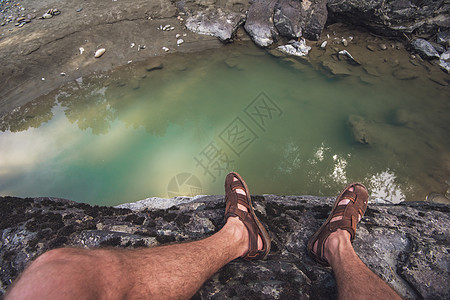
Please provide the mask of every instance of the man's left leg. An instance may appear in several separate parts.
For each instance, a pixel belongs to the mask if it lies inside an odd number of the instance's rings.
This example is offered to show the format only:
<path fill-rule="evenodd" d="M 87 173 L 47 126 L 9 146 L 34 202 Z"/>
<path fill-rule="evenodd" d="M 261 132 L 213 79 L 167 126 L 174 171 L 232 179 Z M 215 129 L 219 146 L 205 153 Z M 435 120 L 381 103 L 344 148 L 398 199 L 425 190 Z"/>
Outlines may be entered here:
<path fill-rule="evenodd" d="M 37 258 L 25 271 L 7 294 L 6 299 L 24 298 L 43 299 L 86 299 L 145 298 L 184 299 L 193 296 L 206 280 L 226 264 L 236 258 L 244 256 L 251 260 L 250 253 L 257 258 L 265 257 L 270 247 L 270 240 L 261 239 L 266 232 L 256 231 L 257 235 L 252 234 L 241 219 L 246 214 L 246 222 L 253 218 L 249 212 L 253 208 L 241 204 L 244 198 L 250 198 L 247 187 L 241 184 L 240 179 L 232 173 L 227 178 L 228 190 L 226 185 L 227 212 L 231 211 L 241 216 L 228 215 L 225 226 L 217 233 L 203 240 L 187 243 L 136 250 L 104 249 L 94 250 L 64 248 L 50 251 Z"/>

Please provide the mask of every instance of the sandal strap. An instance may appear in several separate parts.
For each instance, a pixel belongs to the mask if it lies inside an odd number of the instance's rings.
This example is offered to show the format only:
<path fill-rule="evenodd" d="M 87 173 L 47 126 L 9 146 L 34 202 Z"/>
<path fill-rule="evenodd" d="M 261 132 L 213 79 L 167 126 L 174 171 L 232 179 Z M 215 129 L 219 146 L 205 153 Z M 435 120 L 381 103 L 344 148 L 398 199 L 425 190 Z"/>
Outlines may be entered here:
<path fill-rule="evenodd" d="M 356 228 L 360 218 L 362 218 L 367 207 L 368 201 L 368 193 L 366 188 L 361 183 L 355 183 L 346 187 L 341 194 L 337 197 L 332 211 L 328 219 L 314 235 L 309 240 L 307 248 L 310 255 L 318 262 L 323 265 L 327 266 L 329 265 L 325 258 L 324 253 L 325 242 L 329 235 L 339 229 L 345 230 L 349 232 L 351 237 L 351 241 L 354 240 L 356 233 Z M 350 200 L 347 204 L 338 204 L 342 201 L 347 199 Z M 313 247 L 317 241 L 317 251 L 313 253 Z M 342 217 L 341 219 L 333 221 L 331 220 L 337 217 Z M 353 187 L 353 192 L 348 190 Z"/>
<path fill-rule="evenodd" d="M 253 209 L 249 200 L 250 194 L 245 184 L 239 174 L 233 172 L 229 174 L 228 173 L 225 184 L 226 200 L 225 220 L 231 217 L 238 217 L 247 228 L 249 236 L 249 249 L 247 253 L 243 258 L 249 260 L 264 258 L 268 253 L 270 249 L 270 240 L 267 233 L 264 228 L 260 228 L 257 223 L 256 216 L 253 215 Z M 258 236 L 260 236 L 263 242 L 263 246 L 262 250 L 258 250 Z M 238 208 L 238 204 L 240 204 L 247 208 L 247 212 Z M 245 193 L 245 195 L 236 192 L 237 189 L 242 189 Z M 239 180 L 234 181 L 235 176 Z"/>

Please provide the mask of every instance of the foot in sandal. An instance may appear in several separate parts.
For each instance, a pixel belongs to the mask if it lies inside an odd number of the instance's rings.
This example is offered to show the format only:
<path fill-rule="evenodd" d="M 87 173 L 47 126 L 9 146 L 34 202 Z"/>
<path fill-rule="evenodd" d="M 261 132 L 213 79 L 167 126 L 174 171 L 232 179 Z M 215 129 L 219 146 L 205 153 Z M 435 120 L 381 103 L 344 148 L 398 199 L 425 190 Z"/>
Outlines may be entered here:
<path fill-rule="evenodd" d="M 246 227 L 248 234 L 248 249 L 245 250 L 242 256 L 244 259 L 249 260 L 264 259 L 268 254 L 270 250 L 270 238 L 266 230 L 255 214 L 248 188 L 245 182 L 239 174 L 235 172 L 231 172 L 226 177 L 225 186 L 226 202 L 225 219 L 232 218 L 239 219 Z"/>
<path fill-rule="evenodd" d="M 319 263 L 325 266 L 329 266 L 329 256 L 327 252 L 335 242 L 341 239 L 353 241 L 355 237 L 357 224 L 363 216 L 367 207 L 368 201 L 368 192 L 364 185 L 360 183 L 354 183 L 347 186 L 337 198 L 335 202 L 331 213 L 327 220 L 311 238 L 308 243 L 307 248 L 309 254 Z"/>

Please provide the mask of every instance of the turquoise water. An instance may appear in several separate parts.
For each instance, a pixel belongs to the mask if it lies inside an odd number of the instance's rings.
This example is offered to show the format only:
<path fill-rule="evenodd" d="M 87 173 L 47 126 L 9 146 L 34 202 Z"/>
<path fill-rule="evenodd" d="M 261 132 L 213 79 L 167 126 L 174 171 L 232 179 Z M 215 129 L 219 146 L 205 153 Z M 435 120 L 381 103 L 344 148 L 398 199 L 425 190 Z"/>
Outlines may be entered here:
<path fill-rule="evenodd" d="M 398 80 L 389 74 L 378 76 L 373 84 L 363 84 L 358 75 L 332 79 L 319 69 L 306 65 L 294 67 L 288 63 L 248 44 L 241 46 L 236 45 L 202 53 L 170 55 L 163 59 L 163 70 L 145 71 L 145 64 L 125 67 L 112 73 L 80 78 L 4 117 L 0 129 L 0 195 L 60 197 L 91 204 L 114 205 L 154 196 L 171 197 L 179 195 L 222 194 L 225 175 L 232 170 L 238 171 L 246 180 L 252 194 L 292 194 L 335 195 L 349 181 L 361 181 L 368 186 L 374 198 L 382 198 L 391 202 L 423 200 L 428 193 L 435 191 L 442 193 L 446 188 L 445 180 L 450 178 L 450 147 L 449 88 L 421 77 L 411 80 Z M 361 145 L 354 142 L 348 122 L 349 115 L 358 115 L 364 119 L 370 145 Z"/>

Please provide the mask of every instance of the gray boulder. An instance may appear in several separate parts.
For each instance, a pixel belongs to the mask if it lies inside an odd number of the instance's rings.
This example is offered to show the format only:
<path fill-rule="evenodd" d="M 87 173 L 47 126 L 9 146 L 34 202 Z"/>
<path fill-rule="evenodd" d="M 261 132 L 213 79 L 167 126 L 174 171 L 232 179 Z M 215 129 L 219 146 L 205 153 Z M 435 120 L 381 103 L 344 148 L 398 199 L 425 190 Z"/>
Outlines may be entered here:
<path fill-rule="evenodd" d="M 244 27 L 249 34 L 258 46 L 263 47 L 267 47 L 276 41 L 278 36 L 286 37 L 291 39 L 295 39 L 302 36 L 310 40 L 318 40 L 326 22 L 327 16 L 326 0 L 309 1 L 309 0 L 300 1 L 296 0 L 256 0 L 251 5 L 247 14 L 247 20 Z"/>
<path fill-rule="evenodd" d="M 247 13 L 247 19 L 244 26 L 245 29 L 252 39 L 258 46 L 263 47 L 267 47 L 274 43 L 274 39 L 278 34 L 274 26 L 273 21 L 274 8 L 278 0 L 255 0 L 251 5 Z"/>
<path fill-rule="evenodd" d="M 434 34 L 438 28 L 450 28 L 450 4 L 447 0 L 427 1 L 416 1 L 394 0 L 390 1 L 378 0 L 329 0 L 327 5 L 329 13 L 332 19 L 349 23 L 367 26 L 374 31 L 381 34 L 394 34 L 401 35 L 403 32 L 408 33 L 419 31 L 423 33 Z"/>
<path fill-rule="evenodd" d="M 278 0 L 274 9 L 274 18 L 273 18 L 275 26 L 280 35 L 289 38 L 297 38 L 302 36 L 310 40 L 318 40 L 326 22 L 327 18 L 327 14 L 326 1 L 322 0 L 318 1 L 314 1 L 282 0 Z"/>
<path fill-rule="evenodd" d="M 208 9 L 204 11 L 200 11 L 193 15 L 187 18 L 186 22 L 186 26 L 190 31 L 201 34 L 209 35 L 217 37 L 220 41 L 224 42 L 228 42 L 233 36 L 238 27 L 245 21 L 245 14 L 236 13 L 231 11 L 225 11 L 219 8 L 220 9 Z"/>
<path fill-rule="evenodd" d="M 97 248 L 110 247 L 131 249 L 204 238 L 219 230 L 224 225 L 224 196 L 204 196 L 191 199 L 182 198 L 185 203 L 160 210 L 151 199 L 129 206 L 137 210 L 108 207 L 100 207 L 58 199 L 46 198 L 26 199 L 0 196 L 0 297 L 29 262 L 47 250 L 64 246 Z M 206 282 L 193 298 L 201 299 L 335 299 L 337 295 L 336 285 L 331 269 L 320 266 L 309 257 L 306 251 L 307 241 L 326 219 L 332 207 L 333 198 L 306 196 L 285 196 L 266 195 L 252 197 L 256 213 L 267 227 L 272 240 L 271 252 L 265 261 L 248 262 L 238 259 L 228 264 Z M 356 252 L 364 263 L 406 299 L 448 299 L 450 294 L 448 239 L 450 235 L 450 206 L 424 202 L 413 202 L 394 205 L 379 205 L 370 203 L 365 215 L 358 227 L 356 238 L 353 244 Z"/>
<path fill-rule="evenodd" d="M 429 42 L 423 39 L 419 38 L 414 40 L 411 44 L 415 51 L 419 53 L 421 57 L 425 59 L 440 58 L 439 54 Z"/>

